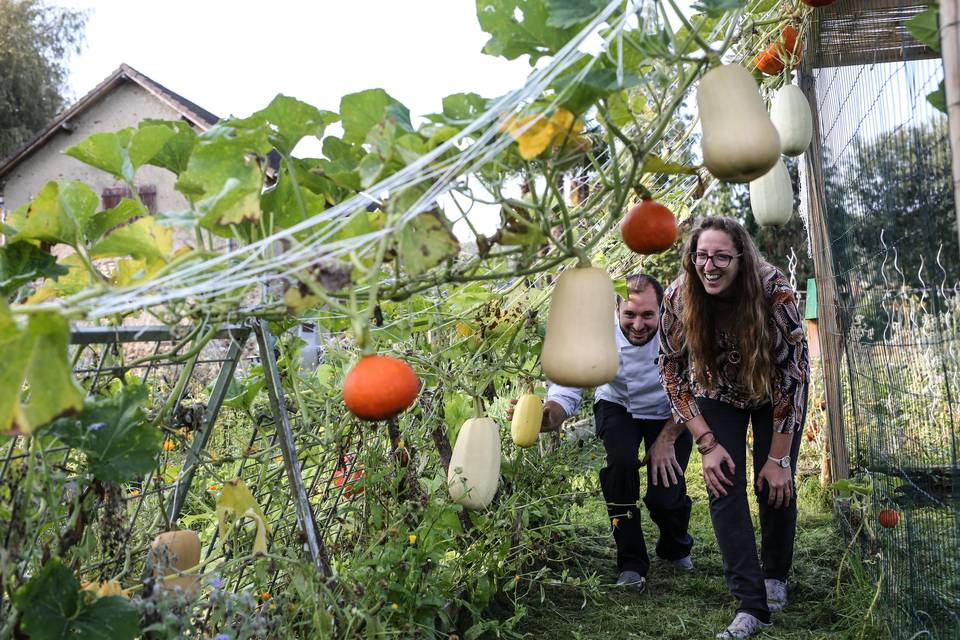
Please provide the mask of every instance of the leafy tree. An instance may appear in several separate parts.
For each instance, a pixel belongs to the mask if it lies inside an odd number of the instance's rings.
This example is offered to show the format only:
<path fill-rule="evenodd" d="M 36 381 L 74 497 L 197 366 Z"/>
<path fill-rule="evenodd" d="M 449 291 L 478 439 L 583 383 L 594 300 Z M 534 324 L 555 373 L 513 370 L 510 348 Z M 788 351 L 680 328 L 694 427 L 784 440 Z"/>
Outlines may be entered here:
<path fill-rule="evenodd" d="M 838 263 L 846 269 L 859 274 L 861 280 L 882 287 L 884 275 L 889 283 L 902 283 L 913 287 L 938 285 L 945 279 L 949 286 L 960 277 L 960 247 L 958 241 L 946 118 L 937 117 L 920 125 L 899 128 L 866 142 L 857 140 L 849 161 L 840 163 L 833 170 L 840 175 L 834 197 L 829 198 L 828 211 L 840 227 L 830 231 L 832 236 L 847 230 L 845 242 L 836 244 L 840 253 Z M 943 271 L 937 265 L 938 254 Z"/>
<path fill-rule="evenodd" d="M 6 157 L 33 134 L 47 124 L 65 105 L 67 70 L 64 62 L 72 52 L 79 52 L 82 45 L 86 16 L 84 12 L 49 6 L 42 0 L 0 0 L 0 158 Z"/>

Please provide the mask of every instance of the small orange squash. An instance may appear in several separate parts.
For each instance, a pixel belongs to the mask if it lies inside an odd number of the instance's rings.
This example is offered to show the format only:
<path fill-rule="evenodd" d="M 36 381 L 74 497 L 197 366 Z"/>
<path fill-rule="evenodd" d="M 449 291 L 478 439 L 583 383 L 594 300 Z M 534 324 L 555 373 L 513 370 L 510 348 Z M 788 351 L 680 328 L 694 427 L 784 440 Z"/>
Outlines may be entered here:
<path fill-rule="evenodd" d="M 164 569 L 164 575 L 168 576 L 176 572 L 185 572 L 199 565 L 201 552 L 201 543 L 197 533 L 190 530 L 179 530 L 162 533 L 155 537 L 151 545 L 151 559 L 154 564 Z M 164 580 L 163 589 L 169 591 L 179 587 L 185 592 L 195 595 L 199 589 L 199 576 L 184 575 L 169 577 Z"/>
<path fill-rule="evenodd" d="M 361 358 L 345 377 L 343 388 L 343 398 L 348 409 L 357 417 L 369 421 L 377 421 L 389 419 L 404 411 L 415 399 L 419 390 L 419 380 L 410 366 L 402 360 L 388 356 L 370 355 Z"/>
<path fill-rule="evenodd" d="M 792 58 L 799 58 L 802 52 L 802 46 L 797 46 L 798 32 L 793 26 L 788 25 L 782 29 L 780 39 L 767 45 L 765 49 L 754 58 L 754 66 L 767 75 L 775 75 L 783 71 L 786 62 Z"/>
<path fill-rule="evenodd" d="M 879 523 L 885 528 L 895 528 L 899 522 L 899 515 L 897 511 L 893 509 L 884 509 L 879 512 Z"/>
<path fill-rule="evenodd" d="M 655 254 L 666 250 L 672 246 L 678 237 L 678 225 L 675 216 L 668 208 L 649 197 L 644 197 L 641 202 L 633 206 L 624 217 L 620 224 L 621 235 L 624 242 L 630 249 L 639 254 Z"/>

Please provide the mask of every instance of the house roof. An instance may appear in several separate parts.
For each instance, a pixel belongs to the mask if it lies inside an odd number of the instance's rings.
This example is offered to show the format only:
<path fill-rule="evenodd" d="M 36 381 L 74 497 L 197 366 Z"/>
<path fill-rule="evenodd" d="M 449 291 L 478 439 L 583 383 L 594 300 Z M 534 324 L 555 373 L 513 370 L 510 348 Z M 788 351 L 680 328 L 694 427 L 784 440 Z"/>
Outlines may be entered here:
<path fill-rule="evenodd" d="M 208 129 L 219 121 L 218 117 L 126 64 L 121 64 L 119 68 L 78 101 L 57 115 L 49 125 L 31 138 L 10 156 L 0 162 L 0 181 L 21 162 L 41 147 L 61 130 L 71 130 L 71 120 L 98 102 L 118 86 L 128 82 L 133 82 L 176 111 L 181 117 L 192 125 L 202 130 Z"/>

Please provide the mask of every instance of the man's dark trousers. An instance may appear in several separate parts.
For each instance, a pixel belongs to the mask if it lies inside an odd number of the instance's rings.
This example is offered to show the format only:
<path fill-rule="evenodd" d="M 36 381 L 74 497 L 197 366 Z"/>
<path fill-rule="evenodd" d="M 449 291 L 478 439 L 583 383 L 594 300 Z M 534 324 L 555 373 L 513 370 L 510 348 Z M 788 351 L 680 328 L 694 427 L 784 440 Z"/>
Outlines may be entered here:
<path fill-rule="evenodd" d="M 643 576 L 647 575 L 650 562 L 643 535 L 637 503 L 640 497 L 639 458 L 639 447 L 642 441 L 646 452 L 650 449 L 662 430 L 666 420 L 635 420 L 622 405 L 600 399 L 594 406 L 596 433 L 602 439 L 607 455 L 607 466 L 600 471 L 600 482 L 611 521 L 615 518 L 614 535 L 617 548 L 617 565 L 619 571 L 634 571 Z M 677 484 L 664 488 L 662 481 L 657 487 L 652 484 L 648 465 L 647 488 L 644 500 L 652 519 L 661 530 L 656 549 L 657 556 L 671 561 L 690 555 L 693 540 L 688 531 L 692 502 L 687 495 L 685 480 L 681 475 Z M 685 471 L 692 449 L 692 436 L 685 429 L 675 441 L 675 454 L 680 465 Z"/>

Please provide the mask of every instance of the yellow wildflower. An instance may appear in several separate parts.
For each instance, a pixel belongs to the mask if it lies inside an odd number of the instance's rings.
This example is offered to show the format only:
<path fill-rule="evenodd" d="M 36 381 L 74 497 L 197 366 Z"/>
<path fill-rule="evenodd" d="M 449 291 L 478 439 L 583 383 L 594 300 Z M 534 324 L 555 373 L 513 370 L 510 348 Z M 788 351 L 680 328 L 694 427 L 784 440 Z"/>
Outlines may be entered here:
<path fill-rule="evenodd" d="M 174 441 L 168 438 L 163 443 L 163 450 L 168 452 L 173 451 L 176 447 Z"/>
<path fill-rule="evenodd" d="M 417 539 L 417 535 L 415 534 L 411 534 L 408 536 L 409 544 L 412 545 L 416 544 Z"/>

